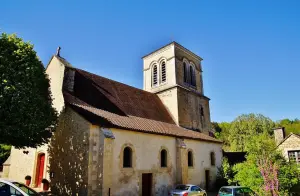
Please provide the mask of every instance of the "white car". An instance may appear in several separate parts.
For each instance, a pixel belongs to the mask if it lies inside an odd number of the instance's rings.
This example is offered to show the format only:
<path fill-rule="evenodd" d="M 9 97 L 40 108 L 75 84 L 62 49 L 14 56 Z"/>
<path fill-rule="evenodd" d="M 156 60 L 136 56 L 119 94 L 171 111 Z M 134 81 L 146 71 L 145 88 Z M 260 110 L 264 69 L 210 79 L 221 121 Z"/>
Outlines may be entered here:
<path fill-rule="evenodd" d="M 206 191 L 202 189 L 198 186 L 189 184 L 179 184 L 168 194 L 171 196 L 207 196 L 207 195 Z"/>
<path fill-rule="evenodd" d="M 0 179 L 0 196 L 39 196 L 40 194 L 22 183 L 17 182 L 12 180 L 2 179 Z"/>

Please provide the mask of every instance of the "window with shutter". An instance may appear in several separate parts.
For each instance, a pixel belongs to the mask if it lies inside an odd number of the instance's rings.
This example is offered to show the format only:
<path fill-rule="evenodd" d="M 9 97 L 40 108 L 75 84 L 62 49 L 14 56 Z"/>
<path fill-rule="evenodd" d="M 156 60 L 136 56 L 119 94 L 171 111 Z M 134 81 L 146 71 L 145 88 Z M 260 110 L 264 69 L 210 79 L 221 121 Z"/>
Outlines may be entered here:
<path fill-rule="evenodd" d="M 162 83 L 166 82 L 166 66 L 165 62 L 162 62 L 161 67 L 161 81 Z"/>
<path fill-rule="evenodd" d="M 157 71 L 158 73 L 157 66 L 158 65 L 154 65 L 153 67 L 152 74 L 152 86 L 157 86 L 158 82 Z"/>

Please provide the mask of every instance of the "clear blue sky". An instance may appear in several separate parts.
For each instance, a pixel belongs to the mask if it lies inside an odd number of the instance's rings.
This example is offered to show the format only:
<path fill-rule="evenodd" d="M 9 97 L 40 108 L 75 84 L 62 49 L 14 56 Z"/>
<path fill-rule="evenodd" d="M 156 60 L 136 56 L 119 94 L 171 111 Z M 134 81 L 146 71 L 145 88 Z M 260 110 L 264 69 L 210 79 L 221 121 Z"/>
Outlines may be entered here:
<path fill-rule="evenodd" d="M 55 52 L 58 45 L 62 47 L 62 56 L 77 67 L 142 89 L 142 56 L 172 41 L 176 41 L 194 52 L 203 58 L 204 82 L 205 93 L 210 99 L 212 121 L 230 121 L 241 114 L 253 112 L 265 115 L 274 120 L 285 118 L 300 118 L 300 1 L 256 0 L 216 1 L 210 0 L 178 1 L 157 0 L 145 1 L 140 0 L 136 1 L 98 1 L 46 1 L 2 0 L 0 8 L 0 30 L 9 33 L 17 33 L 20 37 L 33 43 L 37 52 L 45 65 Z"/>

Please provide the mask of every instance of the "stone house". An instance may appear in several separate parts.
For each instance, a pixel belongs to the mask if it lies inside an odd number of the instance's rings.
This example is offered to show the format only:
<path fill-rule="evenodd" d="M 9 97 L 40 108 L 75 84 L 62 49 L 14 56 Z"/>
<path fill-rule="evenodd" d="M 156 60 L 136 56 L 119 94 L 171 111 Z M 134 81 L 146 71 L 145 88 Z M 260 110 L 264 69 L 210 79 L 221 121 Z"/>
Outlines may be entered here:
<path fill-rule="evenodd" d="M 75 68 L 58 53 L 52 57 L 46 69 L 48 75 L 50 79 L 50 86 L 53 97 L 53 105 L 60 114 L 58 126 L 49 144 L 33 149 L 20 150 L 12 148 L 10 159 L 9 178 L 22 181 L 26 175 L 32 175 L 32 187 L 40 187 L 42 177 L 51 181 L 51 190 L 59 195 L 162 195 L 166 195 L 175 183 L 189 183 L 199 185 L 206 189 L 212 188 L 216 178 L 217 168 L 221 165 L 222 155 L 222 142 L 210 136 L 211 126 L 210 118 L 209 99 L 204 94 L 203 87 L 201 58 L 177 43 L 173 42 L 143 57 L 143 63 L 144 85 L 142 90 Z"/>
<path fill-rule="evenodd" d="M 279 149 L 282 153 L 285 158 L 289 161 L 295 161 L 296 163 L 300 163 L 300 135 L 292 133 L 291 133 L 287 136 L 286 136 L 284 127 L 282 127 L 274 129 L 275 140 L 277 145 L 277 149 Z"/>

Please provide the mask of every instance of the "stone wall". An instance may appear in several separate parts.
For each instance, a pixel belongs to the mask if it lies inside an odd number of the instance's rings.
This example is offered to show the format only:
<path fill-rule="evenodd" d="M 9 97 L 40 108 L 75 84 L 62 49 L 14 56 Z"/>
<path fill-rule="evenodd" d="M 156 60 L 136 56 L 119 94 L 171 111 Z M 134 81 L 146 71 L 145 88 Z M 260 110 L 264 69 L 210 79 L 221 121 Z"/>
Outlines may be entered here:
<path fill-rule="evenodd" d="M 174 121 L 178 126 L 179 124 L 179 120 L 178 107 L 177 92 L 177 88 L 173 88 L 171 89 L 157 93 L 157 94 L 171 115 Z"/>
<path fill-rule="evenodd" d="M 180 88 L 178 88 L 178 103 L 179 125 L 190 129 L 197 130 L 195 129 L 200 130 L 206 133 L 210 130 L 211 125 L 210 120 L 210 113 L 209 102 L 207 99 L 187 90 Z M 204 115 L 202 118 L 201 115 L 201 105 L 203 108 Z"/>
<path fill-rule="evenodd" d="M 104 148 L 104 136 L 102 131 L 99 126 L 93 125 L 91 125 L 90 128 L 89 147 L 88 174 L 89 178 L 88 179 L 88 195 L 99 195 L 103 190 L 103 168 Z"/>
<path fill-rule="evenodd" d="M 182 146 L 179 146 L 179 143 L 177 139 L 173 137 L 142 133 L 118 129 L 111 129 L 114 135 L 115 139 L 107 138 L 105 139 L 104 156 L 104 179 L 103 177 L 105 190 L 102 194 L 106 195 L 110 190 L 110 194 L 116 196 L 133 196 L 142 194 L 142 173 L 152 173 L 152 192 L 154 195 L 167 196 L 170 189 L 177 183 L 194 183 L 198 185 L 206 184 L 204 176 L 205 170 L 210 170 L 211 180 L 212 185 L 216 177 L 216 167 L 220 166 L 222 157 L 221 148 L 221 144 L 210 143 L 192 140 L 184 140 Z M 132 168 L 123 168 L 123 149 L 128 146 L 132 149 Z M 188 169 L 187 164 L 187 149 L 193 149 L 195 164 L 193 169 Z M 167 168 L 162 168 L 160 164 L 160 153 L 163 148 L 167 151 Z M 209 156 L 211 151 L 214 151 L 216 156 L 216 166 L 210 166 L 210 160 Z"/>
<path fill-rule="evenodd" d="M 50 182 L 52 192 L 56 195 L 87 195 L 88 191 L 88 178 L 89 170 L 88 172 L 89 160 L 91 155 L 89 152 L 89 139 L 90 123 L 89 123 L 79 115 L 71 109 L 67 107 L 63 113 L 61 114 L 57 128 L 52 138 L 49 146 L 50 160 L 50 172 L 53 173 L 53 178 L 51 178 L 51 184 Z"/>
<path fill-rule="evenodd" d="M 5 162 L 3 164 L 3 169 L 1 173 L 0 171 L 0 178 L 8 178 L 9 176 L 10 164 L 11 166 L 10 162 L 11 158 L 10 155 Z"/>
<path fill-rule="evenodd" d="M 204 94 L 201 61 L 202 59 L 184 48 L 175 44 L 170 44 L 156 51 L 150 55 L 143 58 L 144 64 L 144 90 L 157 94 L 172 116 L 176 124 L 191 129 L 200 130 L 206 133 L 211 130 L 210 117 L 209 99 L 203 96 Z M 155 64 L 159 65 L 162 60 L 166 60 L 166 71 L 167 79 L 166 83 L 161 84 L 157 86 L 152 86 L 151 82 L 152 76 L 152 66 Z M 196 87 L 189 85 L 184 82 L 184 73 L 183 58 L 195 66 Z M 201 117 L 200 112 L 201 105 L 203 107 L 204 113 L 204 117 Z"/>
<path fill-rule="evenodd" d="M 192 167 L 188 167 L 188 183 L 199 185 L 200 187 L 205 189 L 206 182 L 205 177 L 205 170 L 209 170 L 210 178 L 209 188 L 213 188 L 214 183 L 215 183 L 217 172 L 217 168 L 221 166 L 222 162 L 222 148 L 221 144 L 210 143 L 206 142 L 201 142 L 193 140 L 187 140 L 183 141 L 185 142 L 187 150 L 191 150 L 193 154 L 193 161 L 194 166 Z M 215 166 L 211 165 L 210 153 L 214 151 L 215 157 Z"/>
<path fill-rule="evenodd" d="M 286 136 L 285 135 L 285 128 L 283 127 L 278 128 L 274 129 L 274 133 L 275 141 L 277 145 L 284 140 Z"/>
<path fill-rule="evenodd" d="M 174 45 L 170 45 L 157 52 L 149 56 L 144 58 L 143 61 L 144 84 L 144 88 L 142 88 L 146 91 L 152 92 L 154 93 L 159 91 L 170 87 L 175 85 L 176 83 L 175 70 Z M 158 74 L 160 71 L 160 65 L 163 60 L 166 64 L 166 82 L 160 85 L 156 86 L 152 86 L 152 68 L 155 63 L 158 67 Z M 160 77 L 159 73 L 157 77 Z"/>
<path fill-rule="evenodd" d="M 152 173 L 152 193 L 155 195 L 165 196 L 171 188 L 176 178 L 176 151 L 175 138 L 150 134 L 141 133 L 117 129 L 112 129 L 115 139 L 110 144 L 112 148 L 111 155 L 112 159 L 111 178 L 111 194 L 117 196 L 125 196 L 142 195 L 142 173 Z M 128 146 L 132 149 L 132 168 L 123 168 L 123 149 Z M 167 168 L 160 168 L 160 153 L 163 148 L 167 151 Z M 104 176 L 104 182 L 109 177 Z"/>
<path fill-rule="evenodd" d="M 293 134 L 291 135 L 282 143 L 278 146 L 278 148 L 281 152 L 282 151 L 283 156 L 288 160 L 288 151 L 300 150 L 300 137 Z"/>
<path fill-rule="evenodd" d="M 13 147 L 11 149 L 11 153 L 10 158 L 11 156 L 8 178 L 14 180 L 21 182 L 25 182 L 25 176 L 28 175 L 32 177 L 31 183 L 30 187 L 36 187 L 37 184 L 36 179 L 37 161 L 38 155 L 42 153 L 45 154 L 45 160 L 43 178 L 49 179 L 49 172 L 48 168 L 49 164 L 49 155 L 47 151 L 48 147 L 48 145 L 44 145 L 37 148 L 33 148 L 17 149 Z"/>
<path fill-rule="evenodd" d="M 204 94 L 203 89 L 203 82 L 202 77 L 201 62 L 197 59 L 193 58 L 193 56 L 182 52 L 182 51 L 177 49 L 176 52 L 176 60 L 175 58 L 176 66 L 176 80 L 178 85 L 184 86 L 188 88 L 196 91 L 201 94 Z M 196 83 L 196 87 L 191 87 L 187 86 L 184 82 L 184 72 L 183 59 L 186 59 L 187 61 L 192 62 L 195 66 L 196 67 L 195 71 Z"/>
<path fill-rule="evenodd" d="M 64 100 L 62 92 L 62 90 L 64 75 L 65 66 L 54 56 L 49 63 L 49 64 L 46 70 L 46 74 L 47 74 L 50 80 L 50 89 L 52 94 L 53 100 L 53 102 L 52 103 L 54 108 L 60 113 L 64 106 Z"/>

